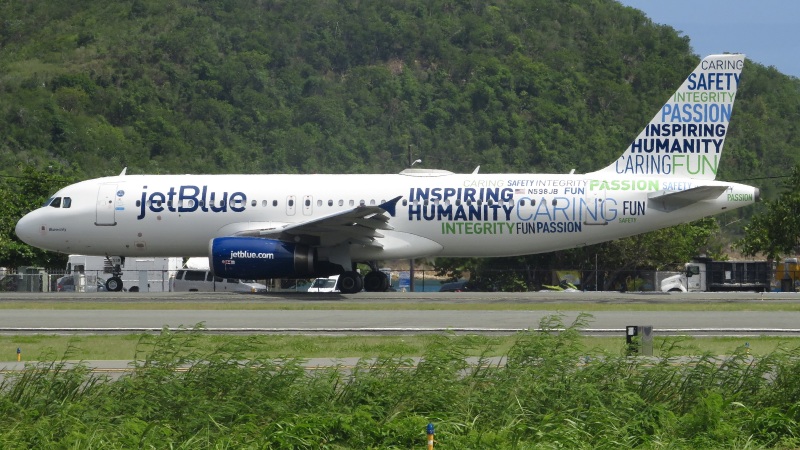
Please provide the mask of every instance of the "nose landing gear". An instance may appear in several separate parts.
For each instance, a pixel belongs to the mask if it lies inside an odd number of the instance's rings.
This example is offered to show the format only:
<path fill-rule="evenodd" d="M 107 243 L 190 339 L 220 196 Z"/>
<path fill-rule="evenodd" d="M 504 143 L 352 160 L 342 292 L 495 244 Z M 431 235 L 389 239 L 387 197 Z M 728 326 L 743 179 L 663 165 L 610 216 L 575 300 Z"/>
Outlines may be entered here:
<path fill-rule="evenodd" d="M 120 292 L 123 288 L 123 282 L 121 278 L 122 274 L 122 257 L 108 257 L 107 255 L 106 259 L 112 268 L 112 276 L 106 281 L 105 286 L 108 291 L 115 292 Z"/>

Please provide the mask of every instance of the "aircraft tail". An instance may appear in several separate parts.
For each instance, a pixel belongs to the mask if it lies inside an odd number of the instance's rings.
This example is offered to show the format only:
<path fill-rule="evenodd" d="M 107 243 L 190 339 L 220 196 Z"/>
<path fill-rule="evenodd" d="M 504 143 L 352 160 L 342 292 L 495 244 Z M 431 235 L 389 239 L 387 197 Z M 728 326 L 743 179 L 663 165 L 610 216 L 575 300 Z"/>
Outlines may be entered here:
<path fill-rule="evenodd" d="M 684 177 L 708 180 L 715 179 L 745 57 L 742 53 L 706 56 L 616 162 L 605 168 L 589 175 L 649 175 Z"/>

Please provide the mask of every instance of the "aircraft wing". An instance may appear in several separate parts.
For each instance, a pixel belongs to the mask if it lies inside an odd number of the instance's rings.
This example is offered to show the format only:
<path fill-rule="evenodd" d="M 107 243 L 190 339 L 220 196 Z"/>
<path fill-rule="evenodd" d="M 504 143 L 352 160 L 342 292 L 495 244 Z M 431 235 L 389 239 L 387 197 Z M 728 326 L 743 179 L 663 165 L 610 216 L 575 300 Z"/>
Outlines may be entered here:
<path fill-rule="evenodd" d="M 703 200 L 716 198 L 730 188 L 722 186 L 701 186 L 681 191 L 668 191 L 664 190 L 651 193 L 648 196 L 648 208 L 669 212 L 677 210 Z"/>
<path fill-rule="evenodd" d="M 323 245 L 330 246 L 345 242 L 372 246 L 382 248 L 382 245 L 375 239 L 383 237 L 377 230 L 390 230 L 394 228 L 388 224 L 390 217 L 395 215 L 396 205 L 401 195 L 380 205 L 374 206 L 360 206 L 303 222 L 284 224 L 269 228 L 257 228 L 238 231 L 233 235 L 240 236 L 260 237 L 314 245 Z"/>

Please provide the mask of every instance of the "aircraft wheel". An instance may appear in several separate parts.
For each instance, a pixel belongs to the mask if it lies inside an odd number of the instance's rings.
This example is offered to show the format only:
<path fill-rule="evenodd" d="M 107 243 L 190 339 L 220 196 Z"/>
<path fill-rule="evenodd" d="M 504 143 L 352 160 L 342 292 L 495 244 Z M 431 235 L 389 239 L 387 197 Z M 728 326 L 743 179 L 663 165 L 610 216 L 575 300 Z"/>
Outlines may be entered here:
<path fill-rule="evenodd" d="M 339 290 L 343 293 L 351 294 L 359 292 L 363 289 L 364 285 L 363 279 L 359 273 L 354 271 L 347 271 L 340 275 L 339 280 Z"/>
<path fill-rule="evenodd" d="M 384 292 L 389 288 L 389 283 L 388 276 L 384 272 L 378 271 L 370 271 L 364 278 L 364 290 L 368 292 Z"/>
<path fill-rule="evenodd" d="M 121 291 L 123 287 L 123 283 L 121 279 L 115 276 L 110 278 L 106 281 L 106 289 L 109 291 L 113 292 L 117 292 Z"/>

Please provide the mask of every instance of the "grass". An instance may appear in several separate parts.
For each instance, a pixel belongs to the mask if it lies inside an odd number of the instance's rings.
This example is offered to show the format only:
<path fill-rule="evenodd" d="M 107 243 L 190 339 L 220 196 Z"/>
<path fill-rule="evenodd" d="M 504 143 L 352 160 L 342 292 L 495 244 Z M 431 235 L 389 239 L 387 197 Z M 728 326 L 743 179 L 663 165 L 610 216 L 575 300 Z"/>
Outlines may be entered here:
<path fill-rule="evenodd" d="M 569 448 L 573 449 L 662 448 L 790 449 L 800 445 L 800 349 L 783 347 L 755 359 L 734 341 L 722 359 L 701 353 L 689 363 L 674 363 L 685 344 L 684 340 L 664 340 L 660 358 L 630 358 L 619 352 L 601 352 L 602 358 L 582 359 L 589 352 L 578 332 L 585 325 L 583 316 L 559 334 L 549 331 L 566 327 L 557 315 L 541 321 L 543 331 L 519 333 L 508 342 L 506 366 L 469 365 L 465 356 L 497 348 L 491 337 L 441 335 L 422 337 L 421 362 L 415 365 L 389 351 L 375 360 L 363 360 L 350 370 L 332 369 L 308 372 L 296 358 L 247 357 L 258 352 L 255 336 L 240 341 L 224 338 L 201 344 L 210 337 L 201 330 L 162 333 L 138 339 L 133 373 L 115 381 L 105 380 L 82 366 L 72 368 L 59 360 L 30 365 L 23 373 L 6 375 L 0 382 L 0 449 L 52 448 L 113 449 L 139 448 L 390 449 L 425 448 L 427 423 L 435 424 L 437 448 L 493 449 Z M 302 351 L 316 351 L 311 341 Z"/>
<path fill-rule="evenodd" d="M 246 345 L 251 349 L 247 354 L 247 358 L 264 357 L 322 358 L 375 357 L 383 355 L 406 356 L 417 356 L 423 354 L 432 341 L 439 339 L 440 335 L 390 336 L 314 336 L 292 335 L 260 335 L 246 336 L 214 335 L 202 333 L 194 338 L 194 345 L 200 350 L 209 352 L 218 347 L 230 345 Z M 52 355 L 61 355 L 69 352 L 71 360 L 132 360 L 141 344 L 154 338 L 147 334 L 130 334 L 125 335 L 34 335 L 0 336 L 0 361 L 16 361 L 16 349 L 21 349 L 23 360 L 28 361 L 52 359 Z M 671 351 L 679 355 L 725 354 L 738 347 L 747 347 L 752 355 L 761 356 L 774 352 L 778 349 L 800 345 L 800 338 L 784 337 L 737 338 L 731 337 L 655 337 L 654 342 L 654 352 L 657 357 L 662 355 L 661 348 L 666 348 L 676 342 L 680 342 L 680 349 Z M 518 336 L 471 336 L 453 335 L 449 337 L 454 343 L 471 342 L 474 347 L 471 356 L 485 354 L 489 356 L 503 356 L 516 342 Z M 581 337 L 575 338 L 590 356 L 604 352 L 619 353 L 625 344 L 624 335 L 617 337 Z"/>

